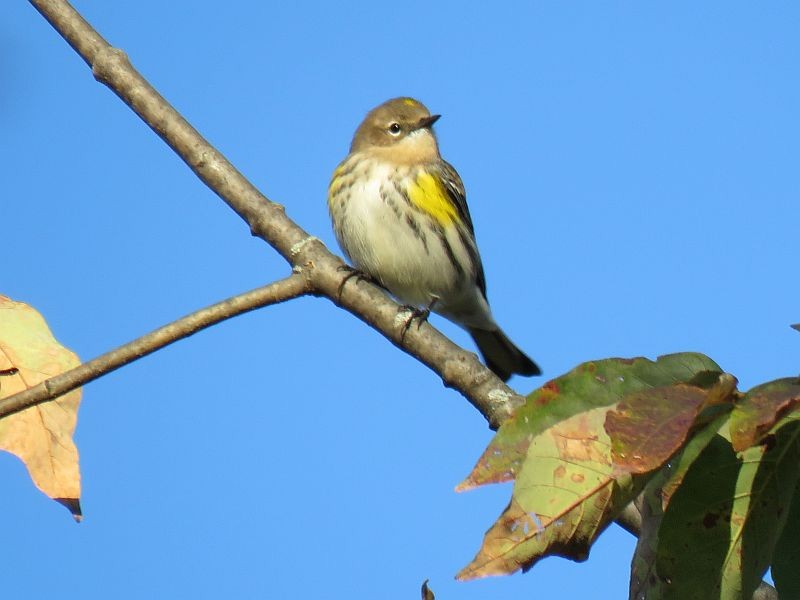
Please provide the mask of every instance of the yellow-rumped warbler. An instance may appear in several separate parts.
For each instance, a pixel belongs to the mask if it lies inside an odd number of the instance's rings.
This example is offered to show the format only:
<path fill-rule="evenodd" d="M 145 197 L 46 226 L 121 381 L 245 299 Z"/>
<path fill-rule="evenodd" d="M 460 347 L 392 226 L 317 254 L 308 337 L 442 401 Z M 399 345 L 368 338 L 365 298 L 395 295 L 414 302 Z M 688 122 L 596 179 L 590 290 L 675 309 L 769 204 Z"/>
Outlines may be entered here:
<path fill-rule="evenodd" d="M 390 100 L 370 111 L 355 132 L 348 157 L 335 170 L 329 187 L 328 204 L 338 242 L 355 267 L 376 280 L 401 302 L 419 308 L 429 308 L 466 329 L 472 336 L 489 368 L 505 381 L 513 374 L 539 375 L 540 368 L 510 341 L 494 321 L 487 301 L 485 279 L 462 181 L 453 167 L 441 158 L 432 126 L 441 115 L 432 115 L 423 104 L 412 98 L 403 97 Z"/>

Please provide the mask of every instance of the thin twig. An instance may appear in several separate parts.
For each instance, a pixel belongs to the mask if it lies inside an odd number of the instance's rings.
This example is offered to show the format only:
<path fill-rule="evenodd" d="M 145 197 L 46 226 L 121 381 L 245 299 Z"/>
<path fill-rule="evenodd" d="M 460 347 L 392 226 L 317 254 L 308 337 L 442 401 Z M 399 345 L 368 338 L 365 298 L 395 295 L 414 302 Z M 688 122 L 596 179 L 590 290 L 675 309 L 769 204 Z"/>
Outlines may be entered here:
<path fill-rule="evenodd" d="M 615 520 L 618 525 L 636 537 L 640 537 L 642 526 L 642 516 L 635 504 L 632 502 L 626 506 L 616 518 Z"/>
<path fill-rule="evenodd" d="M 300 273 L 295 273 L 286 278 L 199 310 L 70 370 L 48 379 L 24 391 L 0 400 L 0 418 L 54 399 L 95 379 L 159 349 L 222 321 L 255 309 L 282 302 L 307 294 L 309 290 L 307 279 Z"/>

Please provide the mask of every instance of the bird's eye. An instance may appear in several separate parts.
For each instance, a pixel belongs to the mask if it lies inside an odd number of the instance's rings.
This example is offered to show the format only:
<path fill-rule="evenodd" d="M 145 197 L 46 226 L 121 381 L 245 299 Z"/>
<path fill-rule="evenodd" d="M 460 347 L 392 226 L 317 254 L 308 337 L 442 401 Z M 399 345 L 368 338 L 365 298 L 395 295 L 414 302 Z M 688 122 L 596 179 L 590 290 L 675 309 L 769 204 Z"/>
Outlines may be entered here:
<path fill-rule="evenodd" d="M 395 136 L 399 135 L 402 129 L 399 123 L 395 122 L 394 122 L 389 125 L 388 131 Z"/>

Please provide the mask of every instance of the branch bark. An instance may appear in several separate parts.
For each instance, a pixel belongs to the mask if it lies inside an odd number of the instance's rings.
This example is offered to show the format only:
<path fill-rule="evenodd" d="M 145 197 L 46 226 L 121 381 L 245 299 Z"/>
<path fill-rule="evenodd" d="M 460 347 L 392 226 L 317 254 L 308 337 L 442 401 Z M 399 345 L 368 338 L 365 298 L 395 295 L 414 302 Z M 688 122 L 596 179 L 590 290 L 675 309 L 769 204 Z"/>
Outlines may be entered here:
<path fill-rule="evenodd" d="M 642 527 L 642 515 L 635 503 L 631 502 L 620 513 L 615 520 L 618 525 L 637 538 L 640 536 Z"/>

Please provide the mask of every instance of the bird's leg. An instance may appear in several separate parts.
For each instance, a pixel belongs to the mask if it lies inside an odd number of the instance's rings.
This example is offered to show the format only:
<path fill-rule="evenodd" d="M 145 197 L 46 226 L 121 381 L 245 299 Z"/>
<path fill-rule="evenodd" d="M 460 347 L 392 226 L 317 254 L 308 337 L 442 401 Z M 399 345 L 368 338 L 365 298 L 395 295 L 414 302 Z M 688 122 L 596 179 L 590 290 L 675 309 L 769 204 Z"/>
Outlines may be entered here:
<path fill-rule="evenodd" d="M 427 307 L 421 309 L 417 307 L 409 305 L 404 305 L 403 310 L 410 311 L 410 315 L 404 325 L 401 334 L 401 339 L 405 336 L 413 321 L 416 320 L 418 329 L 423 323 L 427 321 L 429 316 L 439 299 L 436 297 L 432 297 Z"/>

